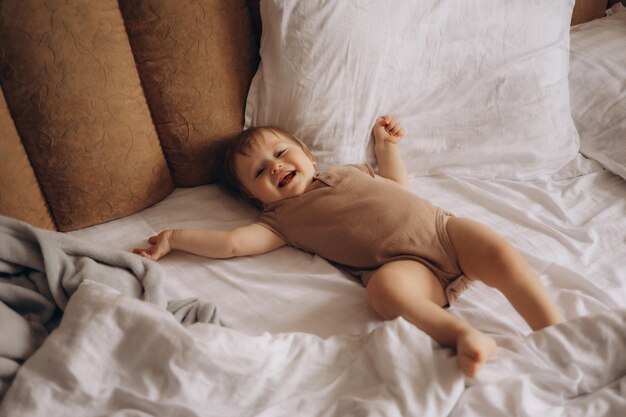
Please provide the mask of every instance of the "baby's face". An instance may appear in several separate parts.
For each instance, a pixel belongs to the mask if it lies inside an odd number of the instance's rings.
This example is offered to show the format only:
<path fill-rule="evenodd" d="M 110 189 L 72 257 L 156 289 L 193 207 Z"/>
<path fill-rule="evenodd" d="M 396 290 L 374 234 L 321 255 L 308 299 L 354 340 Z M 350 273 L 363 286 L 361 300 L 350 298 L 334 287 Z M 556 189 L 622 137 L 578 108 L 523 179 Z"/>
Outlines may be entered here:
<path fill-rule="evenodd" d="M 236 154 L 235 159 L 235 171 L 240 182 L 251 195 L 266 205 L 271 203 L 302 194 L 312 182 L 315 174 L 315 164 L 308 156 L 299 145 L 287 138 L 269 131 L 265 131 L 257 139 L 252 141 L 245 154 Z"/>

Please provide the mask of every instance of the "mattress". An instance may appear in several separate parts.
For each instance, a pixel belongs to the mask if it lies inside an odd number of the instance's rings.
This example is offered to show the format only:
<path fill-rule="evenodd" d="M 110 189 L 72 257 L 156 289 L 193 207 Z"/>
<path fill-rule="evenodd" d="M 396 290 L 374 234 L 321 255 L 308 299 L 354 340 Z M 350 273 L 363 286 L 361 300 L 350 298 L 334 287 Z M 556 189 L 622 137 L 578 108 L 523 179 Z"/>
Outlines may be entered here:
<path fill-rule="evenodd" d="M 124 394 L 107 396 L 105 409 L 116 410 L 123 404 L 143 404 L 143 410 L 156 407 L 167 416 L 186 410 L 182 415 L 359 415 L 449 415 L 453 416 L 542 415 L 621 416 L 626 409 L 626 279 L 626 182 L 582 155 L 550 178 L 536 181 L 489 180 L 444 176 L 411 178 L 410 190 L 449 211 L 481 222 L 498 231 L 522 252 L 555 299 L 567 322 L 534 333 L 499 292 L 476 281 L 450 308 L 450 312 L 494 337 L 499 348 L 474 380 L 459 373 L 453 349 L 444 349 L 402 318 L 385 323 L 367 305 L 361 284 L 319 257 L 288 247 L 267 254 L 228 260 L 213 260 L 175 251 L 158 261 L 166 271 L 165 287 L 168 298 L 195 297 L 217 304 L 226 328 L 194 324 L 186 333 L 163 317 L 139 314 L 154 321 L 140 334 L 160 352 L 167 352 L 174 343 L 171 353 L 150 354 L 150 367 L 137 368 L 137 374 L 128 380 L 128 358 L 120 353 L 127 342 L 94 340 L 92 348 L 107 357 L 101 366 L 109 370 L 103 381 L 115 378 L 116 390 Z M 166 200 L 127 218 L 73 232 L 74 236 L 125 251 L 144 244 L 146 238 L 165 228 L 202 228 L 227 229 L 254 221 L 258 213 L 214 185 L 175 190 Z M 113 298 L 107 303 L 99 292 L 97 296 L 74 294 L 75 303 L 102 316 L 94 322 L 107 322 L 121 312 L 132 318 L 141 308 Z M 66 312 L 66 335 L 85 326 L 84 313 Z M 180 386 L 173 396 L 159 382 L 171 377 Z M 219 390 L 196 391 L 215 385 L 229 387 Z M 87 391 L 102 390 L 108 385 L 103 382 Z M 91 387 L 93 377 L 80 382 Z"/>
<path fill-rule="evenodd" d="M 547 181 L 476 180 L 471 178 L 440 176 L 412 178 L 410 190 L 458 216 L 474 219 L 498 231 L 522 252 L 555 298 L 566 319 L 626 306 L 626 245 L 626 187 L 622 179 L 603 169 L 596 163 L 581 156 Z M 218 304 L 223 320 L 233 328 L 252 334 L 290 332 L 305 332 L 324 337 L 342 333 L 355 334 L 373 329 L 382 322 L 367 305 L 360 282 L 319 257 L 286 246 L 269 254 L 224 260 L 208 259 L 185 253 L 172 253 L 158 262 L 168 271 L 165 287 L 170 298 L 198 297 Z M 194 188 L 178 189 L 163 201 L 132 216 L 73 232 L 72 235 L 111 247 L 127 250 L 145 245 L 146 238 L 166 228 L 197 228 L 228 229 L 254 222 L 259 213 L 223 191 L 216 184 Z M 501 339 L 529 333 L 529 328 L 498 292 L 479 283 L 475 283 L 449 310 Z"/>

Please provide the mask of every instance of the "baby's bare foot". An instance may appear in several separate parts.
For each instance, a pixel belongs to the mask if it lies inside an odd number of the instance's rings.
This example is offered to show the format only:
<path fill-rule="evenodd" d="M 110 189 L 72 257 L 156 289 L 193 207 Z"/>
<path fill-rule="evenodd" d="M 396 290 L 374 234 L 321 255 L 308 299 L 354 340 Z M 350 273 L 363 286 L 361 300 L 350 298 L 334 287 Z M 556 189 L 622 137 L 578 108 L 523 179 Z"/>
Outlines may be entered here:
<path fill-rule="evenodd" d="M 463 373 L 471 378 L 475 377 L 481 367 L 493 354 L 496 348 L 495 340 L 491 337 L 475 329 L 471 328 L 459 336 L 457 340 L 457 351 L 459 359 L 459 365 Z"/>

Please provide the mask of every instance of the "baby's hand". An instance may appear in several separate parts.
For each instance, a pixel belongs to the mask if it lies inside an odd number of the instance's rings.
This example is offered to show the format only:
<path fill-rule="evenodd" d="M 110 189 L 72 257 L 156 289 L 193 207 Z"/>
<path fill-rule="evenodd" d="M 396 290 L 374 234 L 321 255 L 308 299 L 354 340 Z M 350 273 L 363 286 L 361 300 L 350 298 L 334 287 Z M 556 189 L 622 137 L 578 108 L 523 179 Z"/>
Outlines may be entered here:
<path fill-rule="evenodd" d="M 376 143 L 385 143 L 383 142 L 399 143 L 404 137 L 404 129 L 398 122 L 389 115 L 385 115 L 377 119 L 372 130 Z"/>
<path fill-rule="evenodd" d="M 153 236 L 148 239 L 148 243 L 152 246 L 144 249 L 136 248 L 131 252 L 155 261 L 161 258 L 171 251 L 171 246 L 169 240 L 171 236 L 172 232 L 171 230 L 161 231 L 158 235 Z"/>

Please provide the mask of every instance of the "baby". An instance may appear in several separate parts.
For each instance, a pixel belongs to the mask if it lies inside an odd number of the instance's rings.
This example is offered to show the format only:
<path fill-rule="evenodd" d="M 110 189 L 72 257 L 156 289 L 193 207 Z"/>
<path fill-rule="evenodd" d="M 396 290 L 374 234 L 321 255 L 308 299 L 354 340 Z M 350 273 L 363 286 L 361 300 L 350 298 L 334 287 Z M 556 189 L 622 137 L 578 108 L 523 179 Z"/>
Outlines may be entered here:
<path fill-rule="evenodd" d="M 262 211 L 257 222 L 228 231 L 198 230 L 167 230 L 149 238 L 149 248 L 133 249 L 135 253 L 156 261 L 174 249 L 214 258 L 224 258 L 261 254 L 289 245 L 317 254 L 359 277 L 365 287 L 367 301 L 376 312 L 389 321 L 401 315 L 443 345 L 456 348 L 460 369 L 472 378 L 497 348 L 494 339 L 449 313 L 445 308 L 454 301 L 471 280 L 480 280 L 502 292 L 533 330 L 561 322 L 560 314 L 546 290 L 520 253 L 501 237 L 481 224 L 455 216 L 434 206 L 408 191 L 407 173 L 397 144 L 404 138 L 404 128 L 389 115 L 378 118 L 374 125 L 375 152 L 379 168 L 376 174 L 368 164 L 339 166 L 317 173 L 315 157 L 300 140 L 282 129 L 271 127 L 256 127 L 245 131 L 227 146 L 224 159 L 223 183 Z"/>

